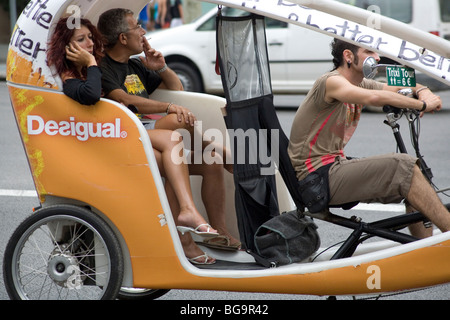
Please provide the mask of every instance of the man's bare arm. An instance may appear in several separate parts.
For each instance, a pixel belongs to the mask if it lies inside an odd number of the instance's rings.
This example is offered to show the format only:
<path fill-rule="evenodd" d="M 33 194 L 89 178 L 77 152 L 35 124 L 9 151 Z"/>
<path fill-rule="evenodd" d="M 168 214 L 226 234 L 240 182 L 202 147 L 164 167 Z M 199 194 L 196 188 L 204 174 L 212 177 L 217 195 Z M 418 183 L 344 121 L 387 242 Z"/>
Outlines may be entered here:
<path fill-rule="evenodd" d="M 362 88 L 354 85 L 344 78 L 339 76 L 329 77 L 327 81 L 326 90 L 326 100 L 329 102 L 336 100 L 344 102 L 357 104 L 377 106 L 392 105 L 401 108 L 411 108 L 419 110 L 423 109 L 425 100 L 426 106 L 426 111 L 440 110 L 442 103 L 440 97 L 433 94 L 424 96 L 424 99 L 420 100 L 409 98 L 390 90 L 371 90 Z"/>

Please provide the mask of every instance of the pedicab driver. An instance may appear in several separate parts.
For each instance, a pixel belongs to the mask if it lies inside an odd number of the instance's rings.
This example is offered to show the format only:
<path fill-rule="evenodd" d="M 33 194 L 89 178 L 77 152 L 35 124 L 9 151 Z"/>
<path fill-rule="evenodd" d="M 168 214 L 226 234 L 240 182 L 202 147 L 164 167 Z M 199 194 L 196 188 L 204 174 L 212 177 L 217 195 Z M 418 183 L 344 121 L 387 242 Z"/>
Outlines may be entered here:
<path fill-rule="evenodd" d="M 417 159 L 408 155 L 397 153 L 357 159 L 346 159 L 344 148 L 354 133 L 361 115 L 362 106 L 366 105 L 379 106 L 390 105 L 400 108 L 412 108 L 425 112 L 437 111 L 441 109 L 441 99 L 424 86 L 418 84 L 413 90 L 419 99 L 409 98 L 397 93 L 399 87 L 390 87 L 385 84 L 363 78 L 363 63 L 367 57 L 371 56 L 380 61 L 378 54 L 366 49 L 335 39 L 332 44 L 333 63 L 335 68 L 318 79 L 297 112 L 292 127 L 288 152 L 301 187 L 308 181 L 313 174 L 319 174 L 328 184 L 328 205 L 342 205 L 358 201 L 365 202 L 398 203 L 405 199 L 407 204 L 407 213 L 418 209 L 443 232 L 450 230 L 450 214 L 441 202 L 435 191 L 423 175 L 417 164 Z M 411 235 L 422 238 L 432 235 L 432 230 L 424 227 L 423 223 L 418 223 L 410 227 Z M 308 196 L 307 189 L 304 197 Z"/>

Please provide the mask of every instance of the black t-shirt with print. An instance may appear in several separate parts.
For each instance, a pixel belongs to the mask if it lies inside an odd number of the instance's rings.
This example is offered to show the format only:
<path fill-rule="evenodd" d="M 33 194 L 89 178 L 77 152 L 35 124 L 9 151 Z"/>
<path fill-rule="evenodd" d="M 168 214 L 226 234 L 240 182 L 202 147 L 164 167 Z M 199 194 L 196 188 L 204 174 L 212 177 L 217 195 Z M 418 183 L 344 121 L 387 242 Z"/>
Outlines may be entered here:
<path fill-rule="evenodd" d="M 107 55 L 105 55 L 101 62 L 100 66 L 102 71 L 102 85 L 105 96 L 107 97 L 110 92 L 116 89 L 121 89 L 130 94 L 148 98 L 151 93 L 161 84 L 162 80 L 158 74 L 154 71 L 147 69 L 138 58 L 133 58 L 129 59 L 128 63 L 121 63 L 114 60 Z"/>

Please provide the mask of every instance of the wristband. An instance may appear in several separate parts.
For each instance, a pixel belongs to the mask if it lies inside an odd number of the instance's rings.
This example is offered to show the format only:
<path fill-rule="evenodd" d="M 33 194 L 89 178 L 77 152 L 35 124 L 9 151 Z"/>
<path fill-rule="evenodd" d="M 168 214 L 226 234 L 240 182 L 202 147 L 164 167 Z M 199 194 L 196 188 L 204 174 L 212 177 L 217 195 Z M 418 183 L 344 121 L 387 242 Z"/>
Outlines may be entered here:
<path fill-rule="evenodd" d="M 166 110 L 166 114 L 169 114 L 170 108 L 173 104 L 174 103 L 169 103 L 169 104 Z"/>
<path fill-rule="evenodd" d="M 168 67 L 166 63 L 163 68 L 160 69 L 155 71 L 156 73 L 160 74 L 167 70 Z"/>
<path fill-rule="evenodd" d="M 419 93 L 424 90 L 429 89 L 429 88 L 425 86 L 417 90 L 415 94 L 416 94 L 417 97 Z"/>
<path fill-rule="evenodd" d="M 424 112 L 426 110 L 427 106 L 426 102 L 422 100 L 423 104 L 423 106 L 421 110 L 420 111 L 420 112 Z"/>

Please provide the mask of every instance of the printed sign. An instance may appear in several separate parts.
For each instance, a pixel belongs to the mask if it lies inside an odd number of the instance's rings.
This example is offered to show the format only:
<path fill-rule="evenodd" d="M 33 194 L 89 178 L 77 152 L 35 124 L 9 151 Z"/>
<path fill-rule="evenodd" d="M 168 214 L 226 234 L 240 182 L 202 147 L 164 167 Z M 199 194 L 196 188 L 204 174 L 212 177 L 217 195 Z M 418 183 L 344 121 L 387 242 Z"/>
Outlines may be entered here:
<path fill-rule="evenodd" d="M 390 66 L 386 68 L 387 82 L 389 86 L 410 87 L 416 87 L 416 81 L 415 70 L 411 68 L 396 66 Z"/>
<path fill-rule="evenodd" d="M 46 59 L 47 37 L 54 15 L 59 9 L 61 4 L 60 1 L 42 0 L 32 0 L 27 5 L 20 16 L 11 35 L 7 63 L 7 80 L 18 83 L 22 83 L 52 88 L 57 88 L 58 86 L 50 70 L 46 65 Z"/>
<path fill-rule="evenodd" d="M 113 123 L 103 123 L 81 122 L 77 122 L 74 116 L 69 118 L 69 121 L 62 121 L 58 122 L 53 120 L 45 121 L 40 115 L 27 115 L 27 129 L 29 135 L 39 135 L 44 133 L 50 136 L 58 135 L 65 136 L 74 136 L 80 141 L 86 141 L 90 138 L 127 138 L 127 132 L 121 130 L 121 119 L 117 117 Z"/>

